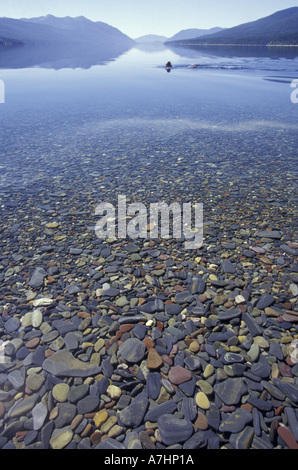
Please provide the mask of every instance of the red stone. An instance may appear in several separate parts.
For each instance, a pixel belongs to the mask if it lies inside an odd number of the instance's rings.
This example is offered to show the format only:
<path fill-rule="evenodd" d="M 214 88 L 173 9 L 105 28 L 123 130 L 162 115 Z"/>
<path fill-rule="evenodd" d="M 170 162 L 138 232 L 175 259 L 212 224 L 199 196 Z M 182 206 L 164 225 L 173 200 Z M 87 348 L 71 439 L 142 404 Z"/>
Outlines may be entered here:
<path fill-rule="evenodd" d="M 222 405 L 221 412 L 226 413 L 230 413 L 234 412 L 236 408 L 234 408 L 236 407 L 232 405 L 228 406 L 230 405 L 224 405 L 223 407 Z"/>
<path fill-rule="evenodd" d="M 113 400 L 112 401 L 105 404 L 104 408 L 109 409 L 109 408 L 113 408 L 115 406 L 116 402 L 117 401 Z"/>
<path fill-rule="evenodd" d="M 277 431 L 279 436 L 285 443 L 290 449 L 298 449 L 298 444 L 290 430 L 284 426 L 279 426 L 278 430 Z"/>
<path fill-rule="evenodd" d="M 174 290 L 178 291 L 182 291 L 181 292 L 185 290 L 185 287 L 179 285 L 175 285 L 174 288 Z"/>
<path fill-rule="evenodd" d="M 145 345 L 148 351 L 149 350 L 151 349 L 154 348 L 154 343 L 152 339 L 148 337 L 145 337 L 143 341 L 143 342 Z"/>
<path fill-rule="evenodd" d="M 81 311 L 83 312 L 78 312 L 77 316 L 80 318 L 84 318 L 83 319 L 92 316 L 87 312 L 85 312 Z"/>
<path fill-rule="evenodd" d="M 199 411 L 198 414 L 197 418 L 194 424 L 194 426 L 200 430 L 207 430 L 208 428 L 208 423 L 206 415 Z"/>
<path fill-rule="evenodd" d="M 100 443 L 103 435 L 102 432 L 98 431 L 94 432 L 90 437 L 90 440 L 93 445 L 96 445 Z"/>
<path fill-rule="evenodd" d="M 121 333 L 129 332 L 130 330 L 134 328 L 134 325 L 132 324 L 122 324 L 124 325 L 120 325 L 119 331 L 120 329 Z"/>
<path fill-rule="evenodd" d="M 150 348 L 148 351 L 147 365 L 148 369 L 153 370 L 155 370 L 162 366 L 163 362 L 162 358 L 154 348 Z"/>
<path fill-rule="evenodd" d="M 54 354 L 54 351 L 49 349 L 48 348 L 45 352 L 45 358 L 47 358 Z"/>
<path fill-rule="evenodd" d="M 174 365 L 173 364 L 173 361 L 171 357 L 167 355 L 163 355 L 161 356 L 163 361 L 163 362 L 170 366 Z"/>
<path fill-rule="evenodd" d="M 15 435 L 17 442 L 23 442 L 29 431 L 17 431 Z"/>
<path fill-rule="evenodd" d="M 242 313 L 245 313 L 247 309 L 247 307 L 248 306 L 239 304 L 238 303 L 237 308 L 239 308 L 239 311 L 240 309 Z"/>
<path fill-rule="evenodd" d="M 280 366 L 281 372 L 283 376 L 288 377 L 293 377 L 293 373 L 292 372 L 291 367 L 284 363 L 281 363 Z"/>
<path fill-rule="evenodd" d="M 92 430 L 92 426 L 91 423 L 88 423 L 85 428 L 81 434 L 82 439 L 83 438 L 88 436 Z"/>
<path fill-rule="evenodd" d="M 25 343 L 25 346 L 29 349 L 35 349 L 38 345 L 40 341 L 40 338 L 36 338 L 38 337 L 34 338 L 33 338 Z"/>
<path fill-rule="evenodd" d="M 178 385 L 188 381 L 191 380 L 192 376 L 191 372 L 187 370 L 180 366 L 176 366 L 171 368 L 168 375 L 169 381 L 173 384 Z"/>
<path fill-rule="evenodd" d="M 118 330 L 116 333 L 116 338 L 119 340 L 122 336 L 122 332 Z"/>
<path fill-rule="evenodd" d="M 250 412 L 252 412 L 253 408 L 253 406 L 251 404 L 247 403 L 243 404 L 240 406 L 240 407 L 249 411 Z"/>
<path fill-rule="evenodd" d="M 287 356 L 286 361 L 287 364 L 292 367 L 293 366 L 295 365 L 295 361 L 294 363 L 292 359 L 290 356 Z"/>
<path fill-rule="evenodd" d="M 276 408 L 275 412 L 275 416 L 277 416 L 281 415 L 282 411 L 283 413 L 284 408 L 285 407 L 281 405 L 282 406 L 278 406 L 280 407 Z"/>

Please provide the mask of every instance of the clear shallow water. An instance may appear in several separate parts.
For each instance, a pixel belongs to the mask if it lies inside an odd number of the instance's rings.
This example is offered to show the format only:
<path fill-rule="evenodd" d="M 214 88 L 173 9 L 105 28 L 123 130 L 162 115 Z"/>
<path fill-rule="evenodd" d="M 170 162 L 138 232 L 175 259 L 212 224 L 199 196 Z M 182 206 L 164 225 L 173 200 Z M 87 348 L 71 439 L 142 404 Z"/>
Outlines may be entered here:
<path fill-rule="evenodd" d="M 259 170 L 262 163 L 265 172 L 271 170 L 267 163 L 279 164 L 280 171 L 294 174 L 297 161 L 298 125 L 298 105 L 291 102 L 291 81 L 298 76 L 298 59 L 292 51 L 288 57 L 266 56 L 251 57 L 234 51 L 218 54 L 202 51 L 184 49 L 172 50 L 162 48 L 154 51 L 132 49 L 114 60 L 86 68 L 67 68 L 53 69 L 49 63 L 39 67 L 0 70 L 0 78 L 5 82 L 5 104 L 0 104 L 0 170 L 0 189 L 5 190 L 50 181 L 53 177 L 70 183 L 82 174 L 93 183 L 106 171 L 114 188 L 124 190 L 131 177 L 138 179 L 138 168 L 145 167 L 146 171 L 138 181 L 139 188 L 161 169 L 176 178 L 177 162 L 183 160 L 186 168 L 203 172 L 207 165 L 214 165 L 220 172 L 222 164 L 230 164 L 237 175 L 248 175 L 247 171 Z M 167 74 L 164 65 L 169 59 L 175 67 Z M 248 164 L 250 158 L 256 162 Z"/>

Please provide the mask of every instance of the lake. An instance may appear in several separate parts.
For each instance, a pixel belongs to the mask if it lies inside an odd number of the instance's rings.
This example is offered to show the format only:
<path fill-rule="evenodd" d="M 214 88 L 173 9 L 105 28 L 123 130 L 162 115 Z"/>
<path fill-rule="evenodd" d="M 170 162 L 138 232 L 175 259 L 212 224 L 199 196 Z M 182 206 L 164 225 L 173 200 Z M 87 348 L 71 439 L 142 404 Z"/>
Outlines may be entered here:
<path fill-rule="evenodd" d="M 162 154 L 170 168 L 179 157 L 185 161 L 220 162 L 233 159 L 236 165 L 240 154 L 273 161 L 282 154 L 282 167 L 287 170 L 294 170 L 291 158 L 296 157 L 297 141 L 297 122 L 298 104 L 291 103 L 291 94 L 295 91 L 290 86 L 292 80 L 298 77 L 298 57 L 290 51 L 289 56 L 278 57 L 278 49 L 268 56 L 250 57 L 247 49 L 243 55 L 230 49 L 219 54 L 212 51 L 180 48 L 171 50 L 164 48 L 151 51 L 134 48 L 114 60 L 86 68 L 65 68 L 68 64 L 62 61 L 56 70 L 49 64 L 27 68 L 1 69 L 0 76 L 5 85 L 5 103 L 0 106 L 1 132 L 1 186 L 5 187 L 7 183 L 20 185 L 55 176 L 67 177 L 73 171 L 100 170 L 103 164 L 115 170 L 114 159 L 132 159 L 137 162 L 158 164 Z M 174 67 L 168 74 L 163 66 L 169 59 Z M 89 164 L 83 162 L 87 155 L 90 160 Z M 189 68 L 194 64 L 198 64 L 198 68 Z"/>
<path fill-rule="evenodd" d="M 217 198 L 232 186 L 236 196 L 247 194 L 246 201 L 254 201 L 256 191 L 266 187 L 273 198 L 278 191 L 277 205 L 296 200 L 298 105 L 292 99 L 296 90 L 290 84 L 298 75 L 298 60 L 296 49 L 230 48 L 215 49 L 179 48 L 169 49 L 162 46 L 151 49 L 147 47 L 132 48 L 116 57 L 114 51 L 104 57 L 82 57 L 54 60 L 52 55 L 38 65 L 26 66 L 14 52 L 2 57 L 1 78 L 5 86 L 5 103 L 1 104 L 0 188 L 6 197 L 24 188 L 33 194 L 56 189 L 69 190 L 76 198 L 78 207 L 84 206 L 84 197 L 91 194 L 95 205 L 99 201 L 116 202 L 116 196 L 122 194 L 148 204 L 154 201 L 188 201 L 204 203 L 206 211 L 218 211 Z M 174 67 L 168 72 L 164 65 L 169 59 Z M 284 189 L 284 179 L 290 182 Z M 36 57 L 27 53 L 23 57 Z"/>
<path fill-rule="evenodd" d="M 297 301 L 298 289 L 297 190 L 298 106 L 292 81 L 298 78 L 298 56 L 294 49 L 176 49 L 140 47 L 118 53 L 87 51 L 83 57 L 70 56 L 64 51 L 17 50 L 0 54 L 0 79 L 5 87 L 5 103 L 0 104 L 0 316 L 1 448 L 144 448 L 161 450 L 173 444 L 173 449 L 264 448 L 295 446 L 296 419 L 290 408 L 297 407 Z M 146 223 L 144 237 L 124 237 L 124 225 L 138 232 L 142 221 L 136 214 L 158 202 L 183 204 L 194 205 L 203 205 L 203 244 L 188 248 L 186 234 L 151 236 Z M 121 197 L 132 211 L 118 214 L 118 236 L 103 237 L 94 230 L 105 217 L 97 208 L 107 207 L 106 226 L 115 222 L 113 211 Z M 117 416 L 119 425 L 103 429 L 107 417 Z M 195 212 L 188 223 L 202 231 Z M 174 66 L 168 72 L 164 66 L 169 59 Z M 279 426 L 280 418 L 293 432 Z"/>

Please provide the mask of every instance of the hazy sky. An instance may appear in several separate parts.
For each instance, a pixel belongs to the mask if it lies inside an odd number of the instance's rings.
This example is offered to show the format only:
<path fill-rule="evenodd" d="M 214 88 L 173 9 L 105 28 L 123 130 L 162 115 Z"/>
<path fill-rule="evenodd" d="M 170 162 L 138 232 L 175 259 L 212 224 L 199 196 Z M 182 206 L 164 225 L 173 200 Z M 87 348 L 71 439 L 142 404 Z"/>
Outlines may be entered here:
<path fill-rule="evenodd" d="M 27 18 L 49 14 L 61 17 L 66 16 L 76 17 L 82 15 L 94 21 L 103 21 L 119 29 L 124 33 L 134 38 L 147 34 L 157 34 L 170 37 L 183 29 L 192 28 L 201 28 L 206 29 L 217 26 L 228 27 L 255 20 L 281 10 L 298 5 L 298 0 L 0 0 L 0 17 Z"/>

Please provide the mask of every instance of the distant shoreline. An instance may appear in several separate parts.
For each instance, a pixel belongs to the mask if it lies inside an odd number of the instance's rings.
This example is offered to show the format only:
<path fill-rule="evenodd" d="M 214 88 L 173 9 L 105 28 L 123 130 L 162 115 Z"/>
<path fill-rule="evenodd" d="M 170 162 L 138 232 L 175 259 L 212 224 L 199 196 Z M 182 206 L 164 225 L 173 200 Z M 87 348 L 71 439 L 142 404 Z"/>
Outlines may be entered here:
<path fill-rule="evenodd" d="M 291 47 L 298 48 L 298 44 L 294 45 L 286 44 L 239 44 L 219 43 L 188 43 L 182 42 L 184 43 L 170 42 L 166 42 L 165 45 L 182 46 L 211 46 L 238 47 Z"/>

